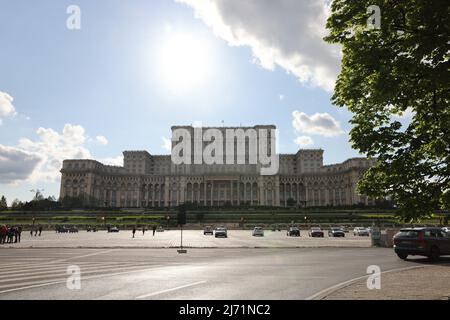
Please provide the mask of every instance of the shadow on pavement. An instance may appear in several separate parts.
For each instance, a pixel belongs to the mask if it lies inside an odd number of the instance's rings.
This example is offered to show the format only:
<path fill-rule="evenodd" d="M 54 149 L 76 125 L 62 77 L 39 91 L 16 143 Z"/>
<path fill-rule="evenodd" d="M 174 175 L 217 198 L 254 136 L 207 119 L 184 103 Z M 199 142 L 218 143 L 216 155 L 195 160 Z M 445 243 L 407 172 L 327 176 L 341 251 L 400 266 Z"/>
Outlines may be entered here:
<path fill-rule="evenodd" d="M 406 261 L 419 264 L 434 265 L 441 266 L 445 266 L 450 267 L 450 256 L 443 256 L 437 261 L 432 261 L 428 258 L 426 257 L 422 257 L 416 256 L 418 257 L 410 256 Z"/>

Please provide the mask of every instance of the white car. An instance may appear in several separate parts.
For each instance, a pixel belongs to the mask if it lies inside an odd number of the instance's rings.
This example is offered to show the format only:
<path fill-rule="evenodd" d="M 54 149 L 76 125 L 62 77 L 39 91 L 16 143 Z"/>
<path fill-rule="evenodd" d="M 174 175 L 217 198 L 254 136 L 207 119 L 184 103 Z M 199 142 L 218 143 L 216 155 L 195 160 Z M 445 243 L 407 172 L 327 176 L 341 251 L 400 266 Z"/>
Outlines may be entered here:
<path fill-rule="evenodd" d="M 367 228 L 361 227 L 355 227 L 353 231 L 354 236 L 369 236 L 370 234 L 369 230 Z"/>
<path fill-rule="evenodd" d="M 262 227 L 255 227 L 252 232 L 252 236 L 264 236 L 264 231 Z"/>
<path fill-rule="evenodd" d="M 443 227 L 442 230 L 447 233 L 449 233 L 450 231 L 450 227 Z"/>

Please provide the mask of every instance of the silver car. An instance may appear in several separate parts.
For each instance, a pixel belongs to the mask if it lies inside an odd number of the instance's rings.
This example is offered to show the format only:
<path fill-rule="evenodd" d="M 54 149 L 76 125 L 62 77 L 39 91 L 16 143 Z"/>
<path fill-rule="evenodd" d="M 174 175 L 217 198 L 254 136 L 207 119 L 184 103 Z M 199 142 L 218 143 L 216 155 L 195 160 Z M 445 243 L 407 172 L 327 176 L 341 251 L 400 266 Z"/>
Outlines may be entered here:
<path fill-rule="evenodd" d="M 262 227 L 255 227 L 252 232 L 252 236 L 264 236 L 264 231 Z"/>
<path fill-rule="evenodd" d="M 355 227 L 353 231 L 354 236 L 369 236 L 370 234 L 369 230 L 367 228 L 361 227 Z"/>
<path fill-rule="evenodd" d="M 224 227 L 218 227 L 217 229 L 216 227 L 214 234 L 215 238 L 222 237 L 227 238 L 227 229 Z"/>

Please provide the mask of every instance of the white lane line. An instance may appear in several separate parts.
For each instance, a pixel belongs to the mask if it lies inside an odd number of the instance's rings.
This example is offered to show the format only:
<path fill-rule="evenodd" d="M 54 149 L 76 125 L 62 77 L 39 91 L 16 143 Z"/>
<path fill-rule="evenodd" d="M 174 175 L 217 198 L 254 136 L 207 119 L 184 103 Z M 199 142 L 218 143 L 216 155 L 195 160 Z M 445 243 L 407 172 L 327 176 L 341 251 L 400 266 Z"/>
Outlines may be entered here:
<path fill-rule="evenodd" d="M 166 267 L 162 265 L 155 265 L 151 268 L 146 268 L 137 270 L 118 272 L 114 273 L 97 275 L 85 277 L 82 278 L 82 281 L 92 279 L 102 278 L 115 276 L 120 275 L 136 273 L 148 271 L 152 271 L 156 269 L 162 269 Z M 43 283 L 14 288 L 0 291 L 0 294 L 23 290 L 30 289 L 58 284 L 65 283 L 67 282 L 67 278 L 63 279 L 65 280 L 57 280 L 50 282 Z"/>
<path fill-rule="evenodd" d="M 119 250 L 120 249 L 109 249 L 111 250 L 106 250 L 95 252 L 92 253 L 79 256 L 70 257 L 62 259 L 54 260 L 55 261 L 50 261 L 50 263 L 63 262 L 70 260 L 82 258 L 99 255 L 108 253 Z"/>
<path fill-rule="evenodd" d="M 46 272 L 32 273 L 26 273 L 11 275 L 7 277 L 0 277 L 0 288 L 2 288 L 4 283 L 12 282 L 16 281 L 17 282 L 26 280 L 37 279 L 54 278 L 60 276 L 65 276 L 67 268 L 62 268 L 64 269 L 50 271 Z M 124 264 L 120 265 L 108 266 L 102 266 L 83 268 L 80 269 L 82 275 L 102 272 L 106 272 L 116 270 L 135 269 L 137 268 L 148 267 L 148 266 Z M 15 276 L 17 278 L 11 278 Z M 6 286 L 11 286 L 10 284 Z"/>
<path fill-rule="evenodd" d="M 197 282 L 188 284 L 169 289 L 159 291 L 143 295 L 136 297 L 136 299 L 142 299 L 170 292 L 185 288 L 201 284 L 208 282 L 206 281 L 199 281 Z"/>
<path fill-rule="evenodd" d="M 43 269 L 48 270 L 67 267 L 71 263 L 64 262 L 59 263 L 53 263 L 47 264 L 49 263 L 35 264 L 28 264 L 24 267 L 23 265 L 19 266 L 9 267 L 4 268 L 0 266 L 0 276 L 7 274 L 25 272 L 39 270 Z M 111 264 L 124 264 L 129 263 L 124 261 L 120 262 L 113 262 L 115 261 L 109 262 L 88 262 L 76 262 L 75 264 L 81 267 L 92 266 L 98 266 Z"/>

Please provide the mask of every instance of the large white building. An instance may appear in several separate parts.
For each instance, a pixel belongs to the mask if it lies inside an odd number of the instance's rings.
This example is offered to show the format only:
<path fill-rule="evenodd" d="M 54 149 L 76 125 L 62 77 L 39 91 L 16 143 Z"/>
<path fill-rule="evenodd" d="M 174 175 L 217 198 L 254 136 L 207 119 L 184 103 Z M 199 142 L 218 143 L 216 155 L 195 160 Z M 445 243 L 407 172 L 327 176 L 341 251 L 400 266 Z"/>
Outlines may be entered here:
<path fill-rule="evenodd" d="M 279 172 L 274 175 L 261 175 L 259 164 L 174 164 L 170 155 L 153 155 L 145 151 L 124 151 L 124 166 L 108 166 L 94 160 L 67 160 L 63 162 L 60 197 L 81 197 L 92 205 L 112 207 L 170 207 L 189 202 L 204 206 L 249 205 L 286 206 L 290 205 L 307 206 L 336 206 L 362 204 L 369 205 L 372 201 L 357 193 L 356 185 L 361 176 L 374 162 L 365 158 L 352 158 L 338 164 L 323 165 L 323 149 L 302 149 L 294 154 L 279 154 Z M 257 130 L 262 129 L 274 130 L 276 126 L 263 126 L 230 128 L 222 127 L 212 128 L 223 132 L 227 129 Z M 181 128 L 193 133 L 193 126 L 173 126 L 172 131 Z M 248 151 L 247 143 L 244 150 Z"/>

